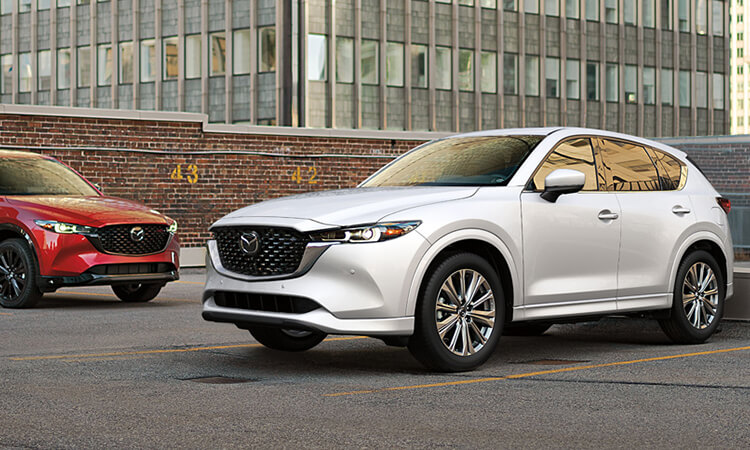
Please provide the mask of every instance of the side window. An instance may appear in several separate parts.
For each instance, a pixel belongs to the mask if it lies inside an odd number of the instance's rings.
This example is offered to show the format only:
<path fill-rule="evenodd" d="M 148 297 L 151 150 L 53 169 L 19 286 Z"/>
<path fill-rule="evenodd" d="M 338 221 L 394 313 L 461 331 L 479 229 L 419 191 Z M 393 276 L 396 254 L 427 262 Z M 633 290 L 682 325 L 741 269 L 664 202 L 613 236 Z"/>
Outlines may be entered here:
<path fill-rule="evenodd" d="M 544 179 L 553 171 L 559 169 L 568 169 L 577 170 L 585 174 L 586 179 L 583 191 L 597 191 L 597 179 L 593 149 L 589 139 L 587 138 L 577 138 L 560 143 L 553 152 L 548 155 L 545 161 L 533 177 L 532 182 L 532 189 L 540 191 L 544 189 Z"/>
<path fill-rule="evenodd" d="M 620 141 L 601 139 L 600 144 L 600 153 L 607 175 L 607 191 L 653 191 L 660 190 L 659 178 L 656 168 L 643 147 Z"/>
<path fill-rule="evenodd" d="M 680 189 L 686 174 L 685 166 L 678 160 L 670 155 L 659 150 L 648 148 L 647 150 L 657 167 L 662 190 L 676 190 Z"/>

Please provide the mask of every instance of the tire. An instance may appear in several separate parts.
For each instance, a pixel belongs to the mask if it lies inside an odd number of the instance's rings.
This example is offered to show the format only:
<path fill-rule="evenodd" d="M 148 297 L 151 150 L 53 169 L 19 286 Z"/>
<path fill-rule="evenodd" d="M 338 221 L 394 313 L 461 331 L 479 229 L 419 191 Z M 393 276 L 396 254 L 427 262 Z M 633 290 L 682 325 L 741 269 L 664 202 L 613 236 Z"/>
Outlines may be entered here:
<path fill-rule="evenodd" d="M 503 336 L 541 336 L 553 325 L 548 323 L 521 323 L 515 324 L 511 323 L 504 326 L 503 331 Z"/>
<path fill-rule="evenodd" d="M 28 308 L 33 306 L 41 299 L 42 294 L 37 285 L 38 269 L 35 257 L 25 240 L 13 238 L 0 242 L 0 305 L 6 308 Z"/>
<path fill-rule="evenodd" d="M 658 321 L 664 333 L 675 343 L 682 344 L 696 344 L 703 343 L 716 331 L 723 313 L 726 286 L 718 264 L 713 256 L 707 252 L 702 250 L 690 253 L 681 263 L 677 272 L 674 289 L 673 299 L 670 318 Z"/>
<path fill-rule="evenodd" d="M 448 257 L 426 276 L 415 313 L 415 333 L 409 338 L 408 348 L 415 358 L 430 369 L 447 372 L 456 372 L 472 370 L 484 363 L 491 355 L 502 333 L 505 306 L 502 285 L 492 266 L 484 259 L 473 253 L 460 253 Z M 465 299 L 468 290 L 469 300 Z"/>
<path fill-rule="evenodd" d="M 159 293 L 163 286 L 159 284 L 139 284 L 116 285 L 111 286 L 114 293 L 121 301 L 131 303 L 147 302 L 155 298 Z"/>
<path fill-rule="evenodd" d="M 324 340 L 327 334 L 320 332 L 291 330 L 258 326 L 248 328 L 249 332 L 258 342 L 267 347 L 276 350 L 291 352 L 299 352 L 308 350 L 314 347 Z"/>

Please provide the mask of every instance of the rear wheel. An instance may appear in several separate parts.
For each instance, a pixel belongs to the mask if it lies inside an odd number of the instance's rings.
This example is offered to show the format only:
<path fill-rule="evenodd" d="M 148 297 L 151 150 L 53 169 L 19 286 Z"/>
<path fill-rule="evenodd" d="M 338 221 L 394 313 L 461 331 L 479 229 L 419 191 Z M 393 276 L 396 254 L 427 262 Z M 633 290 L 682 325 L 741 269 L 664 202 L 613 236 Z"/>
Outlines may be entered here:
<path fill-rule="evenodd" d="M 680 265 L 677 275 L 674 288 L 673 301 L 670 318 L 659 321 L 661 328 L 670 339 L 676 343 L 685 344 L 691 344 L 702 343 L 712 335 L 717 328 L 723 313 L 725 290 L 725 283 L 718 264 L 713 256 L 705 251 L 695 251 L 687 256 Z"/>
<path fill-rule="evenodd" d="M 484 363 L 491 355 L 501 334 L 504 317 L 504 299 L 501 283 L 492 266 L 485 260 L 477 255 L 469 253 L 460 253 L 447 258 L 427 275 L 426 282 L 420 296 L 415 316 L 415 333 L 409 340 L 408 348 L 414 357 L 429 368 L 441 371 L 469 371 Z"/>
<path fill-rule="evenodd" d="M 147 302 L 155 298 L 159 293 L 163 286 L 159 284 L 142 284 L 134 283 L 136 284 L 114 285 L 112 286 L 112 290 L 118 298 L 124 302 Z"/>
<path fill-rule="evenodd" d="M 314 347 L 324 340 L 327 335 L 325 333 L 309 331 L 274 328 L 257 326 L 248 328 L 249 332 L 258 342 L 271 349 L 284 351 L 295 352 L 305 351 Z"/>
<path fill-rule="evenodd" d="M 36 284 L 38 271 L 33 254 L 26 242 L 20 239 L 9 239 L 0 243 L 0 305 L 6 308 L 27 308 L 36 304 L 42 295 Z"/>

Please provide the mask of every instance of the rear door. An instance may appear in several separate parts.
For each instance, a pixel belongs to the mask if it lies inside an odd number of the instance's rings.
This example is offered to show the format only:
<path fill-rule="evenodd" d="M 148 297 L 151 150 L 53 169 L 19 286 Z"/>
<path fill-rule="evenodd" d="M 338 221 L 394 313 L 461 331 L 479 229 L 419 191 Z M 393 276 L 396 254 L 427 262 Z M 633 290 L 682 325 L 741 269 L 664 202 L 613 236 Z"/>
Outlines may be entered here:
<path fill-rule="evenodd" d="M 618 310 L 625 311 L 669 307 L 671 300 L 669 294 L 669 276 L 675 244 L 683 233 L 695 220 L 689 196 L 681 190 L 684 180 L 684 170 L 680 162 L 663 152 L 637 144 L 611 139 L 600 139 L 599 144 L 599 154 L 604 165 L 608 192 L 615 192 L 622 212 L 621 219 L 622 226 L 618 275 Z"/>

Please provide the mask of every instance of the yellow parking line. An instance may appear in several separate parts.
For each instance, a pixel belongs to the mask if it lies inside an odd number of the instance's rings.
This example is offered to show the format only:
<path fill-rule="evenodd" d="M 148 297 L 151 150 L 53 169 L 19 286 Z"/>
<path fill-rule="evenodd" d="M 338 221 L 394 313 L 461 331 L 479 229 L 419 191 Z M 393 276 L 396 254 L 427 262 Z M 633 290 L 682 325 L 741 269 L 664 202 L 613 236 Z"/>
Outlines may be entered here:
<path fill-rule="evenodd" d="M 17 357 L 10 357 L 9 359 L 15 361 L 57 360 L 82 359 L 123 356 L 160 354 L 192 352 L 239 348 L 247 348 L 260 347 L 263 345 L 256 343 L 254 344 L 245 344 L 201 347 L 195 347 L 179 349 L 159 349 L 136 351 L 128 351 L 65 355 L 48 355 Z M 336 341 L 362 339 L 368 338 L 365 336 L 346 337 L 329 338 L 324 341 Z"/>
<path fill-rule="evenodd" d="M 582 366 L 569 367 L 565 368 L 546 370 L 520 374 L 516 374 L 498 377 L 491 377 L 427 384 L 383 388 L 326 394 L 323 396 L 330 397 L 345 396 L 393 391 L 422 389 L 427 388 L 452 386 L 524 378 L 536 376 L 576 371 L 641 363 L 699 356 L 732 352 L 746 350 L 750 350 L 750 346 L 691 353 L 640 359 Z"/>
<path fill-rule="evenodd" d="M 10 313 L 0 312 L 0 315 L 12 316 L 14 314 Z"/>
<path fill-rule="evenodd" d="M 205 282 L 200 282 L 181 280 L 177 280 L 173 282 L 176 283 L 187 284 L 204 285 L 205 285 Z"/>

